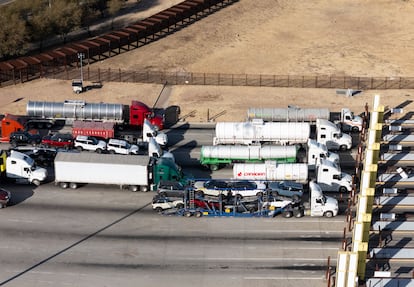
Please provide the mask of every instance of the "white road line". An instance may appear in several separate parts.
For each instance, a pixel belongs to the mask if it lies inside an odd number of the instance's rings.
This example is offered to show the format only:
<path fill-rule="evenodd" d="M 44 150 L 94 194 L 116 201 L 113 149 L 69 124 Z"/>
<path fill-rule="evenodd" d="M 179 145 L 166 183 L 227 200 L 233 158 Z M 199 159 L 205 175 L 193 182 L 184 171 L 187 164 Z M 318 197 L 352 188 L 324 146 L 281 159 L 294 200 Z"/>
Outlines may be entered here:
<path fill-rule="evenodd" d="M 270 261 L 268 262 L 275 261 L 290 261 L 288 260 L 295 261 L 320 261 L 324 262 L 328 259 L 324 258 L 292 258 L 286 257 L 258 258 L 247 257 L 245 258 L 236 258 L 232 257 L 224 258 L 206 258 L 182 257 L 184 258 L 175 257 L 175 259 L 188 260 L 190 260 L 195 261 L 193 260 L 202 261 L 235 261 L 233 262 L 240 261 Z M 331 258 L 331 260 L 336 261 L 336 258 Z"/>
<path fill-rule="evenodd" d="M 244 277 L 245 280 L 290 280 L 323 280 L 325 279 L 324 276 L 319 276 L 321 277 Z"/>

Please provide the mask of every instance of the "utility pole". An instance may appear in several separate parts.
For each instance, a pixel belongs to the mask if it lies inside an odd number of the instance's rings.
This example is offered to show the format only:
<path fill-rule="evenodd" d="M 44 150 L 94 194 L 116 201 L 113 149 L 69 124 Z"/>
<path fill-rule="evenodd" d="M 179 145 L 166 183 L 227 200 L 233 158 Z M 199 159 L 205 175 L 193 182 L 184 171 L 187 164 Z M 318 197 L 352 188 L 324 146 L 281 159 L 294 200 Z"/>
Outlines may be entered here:
<path fill-rule="evenodd" d="M 78 57 L 80 60 L 80 72 L 81 76 L 80 78 L 83 85 L 83 59 L 85 56 L 85 54 L 83 53 L 78 53 Z"/>

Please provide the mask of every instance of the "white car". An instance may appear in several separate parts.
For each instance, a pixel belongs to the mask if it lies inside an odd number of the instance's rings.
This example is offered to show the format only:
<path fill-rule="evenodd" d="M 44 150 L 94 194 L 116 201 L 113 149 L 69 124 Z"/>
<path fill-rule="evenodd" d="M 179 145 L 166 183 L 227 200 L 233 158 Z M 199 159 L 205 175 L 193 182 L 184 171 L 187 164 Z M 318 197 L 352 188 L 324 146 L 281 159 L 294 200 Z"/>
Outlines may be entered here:
<path fill-rule="evenodd" d="M 258 196 L 262 196 L 265 192 L 266 188 L 265 184 L 260 182 L 239 180 L 234 181 L 230 180 L 221 180 L 211 179 L 213 180 L 201 181 L 196 181 L 194 184 L 195 193 L 201 197 L 205 195 L 212 196 L 228 196 L 230 191 L 232 196 L 238 197 L 240 199 L 244 197 Z"/>
<path fill-rule="evenodd" d="M 153 210 L 154 210 L 160 213 L 161 212 L 167 209 L 176 208 L 180 209 L 183 208 L 184 208 L 184 204 L 183 200 L 176 200 L 172 201 L 165 197 L 161 197 L 157 196 L 153 198 L 152 206 Z"/>
<path fill-rule="evenodd" d="M 84 150 L 93 151 L 98 152 L 96 153 L 101 153 L 107 149 L 107 145 L 105 141 L 99 140 L 94 137 L 88 136 L 84 136 L 80 135 L 75 138 L 74 143 L 74 147 L 80 151 Z"/>
<path fill-rule="evenodd" d="M 129 144 L 127 141 L 118 139 L 109 139 L 107 146 L 107 151 L 110 153 L 115 154 L 113 153 L 122 154 L 138 154 L 139 148 L 137 145 Z"/>

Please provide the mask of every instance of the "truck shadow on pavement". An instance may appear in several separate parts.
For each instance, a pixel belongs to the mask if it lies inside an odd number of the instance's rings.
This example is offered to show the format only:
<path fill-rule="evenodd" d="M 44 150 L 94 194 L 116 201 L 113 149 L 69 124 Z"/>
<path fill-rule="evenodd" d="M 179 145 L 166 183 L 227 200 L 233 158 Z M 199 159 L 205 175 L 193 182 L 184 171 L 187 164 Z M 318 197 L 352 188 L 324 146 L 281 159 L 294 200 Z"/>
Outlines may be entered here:
<path fill-rule="evenodd" d="M 19 185 L 10 183 L 6 183 L 2 184 L 2 187 L 7 190 L 11 193 L 11 198 L 9 203 L 8 204 L 9 207 L 17 205 L 23 202 L 27 199 L 33 196 L 34 192 L 33 190 L 37 187 L 36 186 L 24 184 Z"/>

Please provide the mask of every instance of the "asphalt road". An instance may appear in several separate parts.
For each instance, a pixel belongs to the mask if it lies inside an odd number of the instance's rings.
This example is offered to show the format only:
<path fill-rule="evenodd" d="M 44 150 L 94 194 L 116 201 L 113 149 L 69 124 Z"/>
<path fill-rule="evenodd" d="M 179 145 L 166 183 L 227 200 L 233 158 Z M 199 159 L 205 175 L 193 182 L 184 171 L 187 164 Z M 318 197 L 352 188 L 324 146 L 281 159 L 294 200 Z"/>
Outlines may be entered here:
<path fill-rule="evenodd" d="M 12 206 L 1 210 L 0 231 L 0 267 L 0 286 L 164 286 L 297 286 L 301 284 L 308 286 L 326 286 L 325 275 L 327 260 L 330 255 L 332 264 L 336 262 L 337 252 L 341 245 L 342 232 L 345 220 L 343 215 L 335 218 L 228 218 L 205 217 L 201 218 L 188 218 L 177 216 L 162 216 L 152 211 L 149 204 L 153 193 L 133 193 L 112 187 L 85 186 L 75 190 L 62 190 L 52 184 L 46 184 L 37 188 L 21 185 L 8 187 L 13 193 Z"/>

